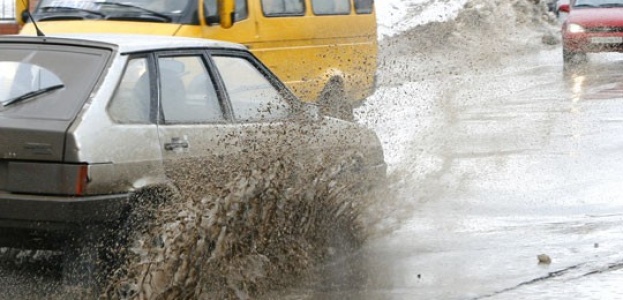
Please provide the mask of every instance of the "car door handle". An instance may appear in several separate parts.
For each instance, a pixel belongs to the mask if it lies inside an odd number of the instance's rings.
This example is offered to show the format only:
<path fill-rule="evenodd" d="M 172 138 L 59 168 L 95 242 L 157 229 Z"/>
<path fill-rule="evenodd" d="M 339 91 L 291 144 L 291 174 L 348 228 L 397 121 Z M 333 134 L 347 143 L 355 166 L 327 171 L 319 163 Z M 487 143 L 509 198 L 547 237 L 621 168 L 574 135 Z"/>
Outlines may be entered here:
<path fill-rule="evenodd" d="M 177 149 L 187 149 L 189 146 L 188 142 L 179 138 L 172 138 L 171 142 L 169 143 L 165 143 L 164 146 L 165 150 L 170 151 Z"/>

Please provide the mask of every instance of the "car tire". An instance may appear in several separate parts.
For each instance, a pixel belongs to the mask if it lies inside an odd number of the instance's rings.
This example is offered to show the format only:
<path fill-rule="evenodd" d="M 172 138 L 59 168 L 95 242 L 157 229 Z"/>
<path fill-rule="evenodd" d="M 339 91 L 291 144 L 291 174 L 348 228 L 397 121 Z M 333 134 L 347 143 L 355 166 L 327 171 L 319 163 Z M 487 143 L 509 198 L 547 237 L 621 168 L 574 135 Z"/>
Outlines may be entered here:
<path fill-rule="evenodd" d="M 130 295 L 134 292 L 123 286 L 118 286 L 118 290 L 111 289 L 111 284 L 115 277 L 115 272 L 123 271 L 128 258 L 128 252 L 134 237 L 138 231 L 145 230 L 145 226 L 159 205 L 168 199 L 171 194 L 164 188 L 151 188 L 142 190 L 130 196 L 130 204 L 123 216 L 118 222 L 86 229 L 74 237 L 63 250 L 62 275 L 63 286 L 74 288 L 86 297 L 98 296 L 102 294 L 109 294 L 111 290 L 115 291 L 117 295 Z"/>
<path fill-rule="evenodd" d="M 343 81 L 340 78 L 336 77 L 328 81 L 320 95 L 318 102 L 321 108 L 321 113 L 324 115 L 350 121 L 354 121 L 353 106 L 350 100 L 346 99 Z"/>
<path fill-rule="evenodd" d="M 101 295 L 107 299 L 133 299 L 144 292 L 140 284 L 134 281 L 137 278 L 126 278 L 127 274 L 140 268 L 141 262 L 135 259 L 141 255 L 131 249 L 142 243 L 140 239 L 142 233 L 148 232 L 154 230 L 154 226 L 158 226 L 158 222 L 153 222 L 157 217 L 157 212 L 165 203 L 179 201 L 175 199 L 180 196 L 179 191 L 170 186 L 159 186 L 155 187 L 146 188 L 133 194 L 130 198 L 130 203 L 131 207 L 126 215 L 121 221 L 116 228 L 114 238 L 115 244 L 107 246 L 111 250 L 109 260 L 109 269 L 105 287 Z M 141 274 L 142 277 L 148 274 Z M 149 275 L 153 275 L 150 270 Z"/>

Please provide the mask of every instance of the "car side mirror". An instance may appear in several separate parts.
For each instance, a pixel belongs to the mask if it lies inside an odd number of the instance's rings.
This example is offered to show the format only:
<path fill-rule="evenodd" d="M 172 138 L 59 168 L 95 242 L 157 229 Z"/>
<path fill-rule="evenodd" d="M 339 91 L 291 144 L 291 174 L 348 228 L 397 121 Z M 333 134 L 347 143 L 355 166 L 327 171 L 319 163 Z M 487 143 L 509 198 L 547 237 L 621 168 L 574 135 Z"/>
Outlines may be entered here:
<path fill-rule="evenodd" d="M 19 24 L 20 22 L 23 26 L 23 23 L 26 23 L 29 19 L 29 15 L 28 10 L 27 12 L 26 10 L 21 13 L 21 20 L 18 21 Z"/>
<path fill-rule="evenodd" d="M 15 10 L 16 22 L 20 25 L 24 25 L 28 20 L 28 14 L 27 10 L 29 9 L 30 5 L 30 1 L 28 0 L 15 0 Z"/>
<path fill-rule="evenodd" d="M 570 5 L 568 4 L 562 4 L 559 8 L 560 13 L 561 12 L 568 13 L 570 12 Z"/>

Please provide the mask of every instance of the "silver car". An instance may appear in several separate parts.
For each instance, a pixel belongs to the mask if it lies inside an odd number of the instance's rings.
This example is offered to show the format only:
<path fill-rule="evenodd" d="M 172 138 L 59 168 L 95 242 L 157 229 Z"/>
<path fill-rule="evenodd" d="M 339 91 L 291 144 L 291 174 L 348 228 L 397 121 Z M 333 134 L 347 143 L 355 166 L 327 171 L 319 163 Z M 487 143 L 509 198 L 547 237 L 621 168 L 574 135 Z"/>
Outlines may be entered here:
<path fill-rule="evenodd" d="M 317 186 L 313 172 L 320 172 L 341 158 L 350 157 L 357 165 L 349 169 L 363 186 L 385 177 L 384 153 L 375 133 L 352 122 L 321 116 L 316 106 L 302 103 L 264 66 L 241 45 L 200 39 L 121 35 L 65 35 L 52 37 L 0 36 L 0 247 L 39 249 L 62 249 L 77 236 L 84 236 L 98 226 L 119 226 L 132 213 L 132 200 L 151 191 L 175 197 L 204 197 L 220 187 L 221 191 L 235 192 L 226 183 L 238 175 L 255 170 L 260 174 L 279 162 L 286 178 L 307 178 Z M 289 190 L 305 180 L 289 180 L 279 186 Z"/>

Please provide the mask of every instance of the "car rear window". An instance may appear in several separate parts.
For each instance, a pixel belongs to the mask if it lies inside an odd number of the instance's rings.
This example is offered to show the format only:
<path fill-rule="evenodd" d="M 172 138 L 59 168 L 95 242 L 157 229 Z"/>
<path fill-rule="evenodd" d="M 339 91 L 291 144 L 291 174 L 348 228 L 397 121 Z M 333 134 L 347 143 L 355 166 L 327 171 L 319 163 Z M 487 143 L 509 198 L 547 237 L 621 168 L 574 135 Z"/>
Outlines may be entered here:
<path fill-rule="evenodd" d="M 71 120 L 80 109 L 103 72 L 111 50 L 81 47 L 53 45 L 39 45 L 0 44 L 0 117 L 64 120 Z"/>

